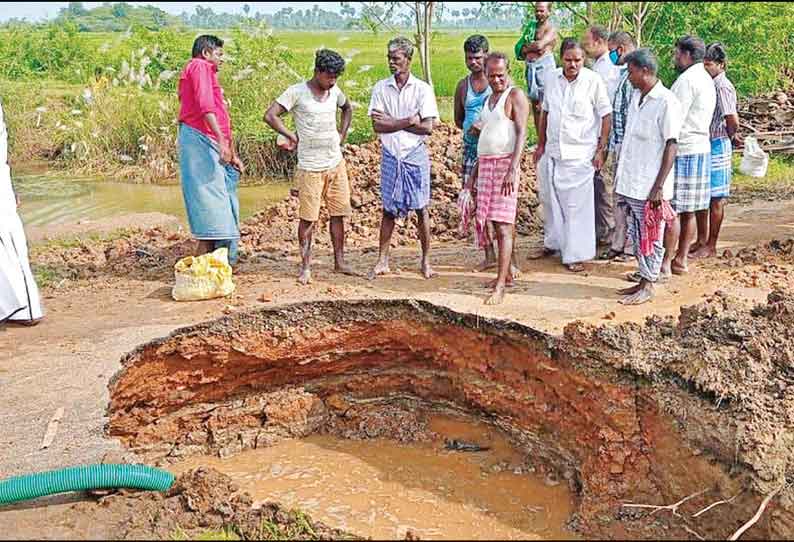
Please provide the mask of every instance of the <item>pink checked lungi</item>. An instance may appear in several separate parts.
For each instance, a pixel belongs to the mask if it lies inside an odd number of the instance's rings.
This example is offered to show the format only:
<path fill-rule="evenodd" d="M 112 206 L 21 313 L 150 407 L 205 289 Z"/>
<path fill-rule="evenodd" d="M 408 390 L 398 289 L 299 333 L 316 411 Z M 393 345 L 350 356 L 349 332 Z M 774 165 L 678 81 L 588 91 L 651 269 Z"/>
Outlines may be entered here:
<path fill-rule="evenodd" d="M 511 224 L 515 223 L 517 207 L 518 191 L 517 183 L 511 194 L 507 196 L 502 194 L 502 183 L 511 163 L 512 153 L 499 156 L 478 156 L 479 165 L 477 183 L 477 196 L 475 230 L 478 244 L 482 247 L 488 246 L 489 242 L 486 226 L 487 222 L 495 222 Z"/>

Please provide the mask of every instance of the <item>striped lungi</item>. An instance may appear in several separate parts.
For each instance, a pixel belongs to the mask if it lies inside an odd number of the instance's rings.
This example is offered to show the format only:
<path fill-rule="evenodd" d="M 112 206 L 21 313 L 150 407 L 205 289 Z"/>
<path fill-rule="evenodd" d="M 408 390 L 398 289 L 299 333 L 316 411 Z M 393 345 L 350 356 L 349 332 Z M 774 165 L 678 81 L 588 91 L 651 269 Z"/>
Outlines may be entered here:
<path fill-rule="evenodd" d="M 640 200 L 628 197 L 622 195 L 619 205 L 623 206 L 627 218 L 628 236 L 634 246 L 634 254 L 638 262 L 640 276 L 650 282 L 654 283 L 658 280 L 665 252 L 663 244 L 664 222 L 659 222 L 659 230 L 653 243 L 653 249 L 650 254 L 644 255 L 641 249 L 643 232 L 645 228 L 645 207 L 648 200 Z"/>
<path fill-rule="evenodd" d="M 477 184 L 477 194 L 475 226 L 477 243 L 482 247 L 488 246 L 489 241 L 486 228 L 487 222 L 493 222 L 515 224 L 517 206 L 518 188 L 516 183 L 511 194 L 506 196 L 502 194 L 502 184 L 505 176 L 509 170 L 512 159 L 512 154 L 492 156 L 480 156 Z"/>
<path fill-rule="evenodd" d="M 381 177 L 381 193 L 383 208 L 386 212 L 396 217 L 406 217 L 409 211 L 423 209 L 429 204 L 430 194 L 430 161 L 425 142 L 421 142 L 403 158 L 399 159 L 389 152 L 386 148 L 382 146 Z"/>
<path fill-rule="evenodd" d="M 711 162 L 710 185 L 710 198 L 719 198 L 728 197 L 730 193 L 730 187 L 732 175 L 732 145 L 730 139 L 726 137 L 722 137 L 711 140 Z"/>
<path fill-rule="evenodd" d="M 710 203 L 711 169 L 711 153 L 703 153 L 676 157 L 675 163 L 674 186 L 674 197 L 671 203 L 676 213 L 693 212 L 709 208 Z"/>

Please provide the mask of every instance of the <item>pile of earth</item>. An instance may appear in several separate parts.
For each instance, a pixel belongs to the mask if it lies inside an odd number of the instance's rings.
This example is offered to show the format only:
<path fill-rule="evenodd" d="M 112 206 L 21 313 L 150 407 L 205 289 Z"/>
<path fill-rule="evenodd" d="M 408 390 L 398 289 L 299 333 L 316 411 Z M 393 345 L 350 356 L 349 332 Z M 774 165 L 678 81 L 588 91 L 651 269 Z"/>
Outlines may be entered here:
<path fill-rule="evenodd" d="M 597 327 L 577 322 L 567 325 L 564 331 L 565 343 L 583 358 L 597 360 L 646 379 L 653 385 L 672 379 L 683 388 L 694 392 L 713 403 L 718 414 L 731 420 L 729 432 L 721 434 L 715 425 L 709 430 L 715 434 L 692 435 L 703 450 L 708 450 L 727 464 L 748 474 L 748 482 L 756 492 L 766 495 L 794 477 L 794 338 L 794 290 L 772 290 L 766 304 L 752 306 L 743 300 L 718 291 L 701 303 L 681 308 L 680 318 L 651 316 L 644 324 L 630 323 Z M 666 406 L 671 415 L 687 416 L 681 405 L 671 404 Z M 794 492 L 788 491 L 781 494 L 790 507 Z"/>
<path fill-rule="evenodd" d="M 429 208 L 433 241 L 446 241 L 460 238 L 458 231 L 460 218 L 457 206 L 457 200 L 461 185 L 462 153 L 462 132 L 450 124 L 437 124 L 428 142 L 431 164 L 431 200 Z M 361 145 L 348 145 L 344 153 L 351 185 L 353 213 L 348 226 L 348 244 L 357 247 L 377 244 L 382 210 L 380 194 L 380 143 L 376 141 Z M 298 198 L 292 196 L 279 204 L 262 211 L 245 221 L 241 228 L 243 246 L 250 250 L 278 251 L 286 244 L 294 247 L 298 220 Z M 539 230 L 542 220 L 539 212 L 534 170 L 529 152 L 524 152 L 522 159 L 517 222 L 518 233 L 526 234 Z M 396 226 L 393 237 L 393 245 L 405 245 L 416 240 L 415 215 L 411 214 L 403 226 Z M 327 230 L 328 213 L 322 210 L 314 242 L 322 246 L 331 245 Z"/>
<path fill-rule="evenodd" d="M 90 539 L 148 539 L 233 539 L 256 540 L 268 539 L 311 540 L 355 539 L 353 535 L 314 521 L 301 512 L 286 510 L 274 503 L 266 503 L 256 507 L 249 494 L 241 493 L 229 477 L 212 469 L 198 468 L 179 476 L 167 492 L 132 492 L 124 490 L 102 498 L 97 502 L 80 502 L 58 513 L 67 522 L 74 524 L 84 517 L 87 521 L 84 535 Z M 59 517 L 49 517 L 49 521 L 57 537 Z M 223 533 L 223 538 L 206 538 L 211 532 L 216 537 Z"/>
<path fill-rule="evenodd" d="M 718 268 L 729 268 L 731 281 L 747 287 L 764 288 L 794 288 L 794 237 L 782 240 L 776 239 L 766 243 L 757 244 L 742 248 L 737 251 L 726 249 L 719 259 L 711 260 L 711 266 Z"/>

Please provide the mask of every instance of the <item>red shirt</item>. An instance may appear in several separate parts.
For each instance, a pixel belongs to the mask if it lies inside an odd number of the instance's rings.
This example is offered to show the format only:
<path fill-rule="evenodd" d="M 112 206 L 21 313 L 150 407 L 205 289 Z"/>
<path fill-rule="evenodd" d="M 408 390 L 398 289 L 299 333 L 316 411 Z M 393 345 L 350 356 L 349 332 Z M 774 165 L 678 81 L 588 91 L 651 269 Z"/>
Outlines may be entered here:
<path fill-rule="evenodd" d="M 223 92 L 217 79 L 217 66 L 202 58 L 193 58 L 186 66 L 180 76 L 178 94 L 181 103 L 178 120 L 216 140 L 215 135 L 203 116 L 209 113 L 215 113 L 221 131 L 227 140 L 231 140 L 231 124 L 227 108 L 223 98 Z"/>

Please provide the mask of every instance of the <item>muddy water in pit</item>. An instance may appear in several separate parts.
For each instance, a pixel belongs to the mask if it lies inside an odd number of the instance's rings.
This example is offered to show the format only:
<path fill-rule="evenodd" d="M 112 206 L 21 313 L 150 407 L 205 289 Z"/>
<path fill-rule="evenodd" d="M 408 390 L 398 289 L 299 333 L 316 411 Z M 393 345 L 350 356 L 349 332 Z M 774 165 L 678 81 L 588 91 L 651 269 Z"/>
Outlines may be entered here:
<path fill-rule="evenodd" d="M 505 435 L 488 425 L 444 416 L 431 417 L 429 428 L 440 437 L 432 442 L 405 444 L 383 439 L 348 440 L 326 435 L 314 435 L 301 440 L 284 441 L 271 447 L 248 451 L 223 460 L 216 457 L 193 457 L 171 468 L 176 473 L 200 466 L 210 466 L 228 475 L 257 502 L 272 501 L 307 512 L 315 519 L 356 534 L 377 539 L 403 538 L 409 529 L 422 539 L 572 539 L 576 537 L 563 527 L 573 510 L 572 496 L 564 480 L 559 483 L 531 473 L 517 474 L 513 470 L 525 464 L 524 458 L 512 448 Z M 474 453 L 444 450 L 443 438 L 453 438 L 490 447 L 487 451 Z"/>
<path fill-rule="evenodd" d="M 75 223 L 81 220 L 92 220 L 130 213 L 158 212 L 175 216 L 187 225 L 180 185 L 131 184 L 95 179 L 76 179 L 53 175 L 18 175 L 14 174 L 14 185 L 23 203 L 19 210 L 25 225 L 36 226 Z M 239 191 L 241 219 L 278 202 L 289 194 L 289 182 L 275 180 L 266 184 L 253 186 L 241 186 Z"/>

